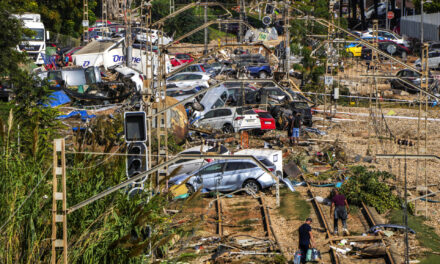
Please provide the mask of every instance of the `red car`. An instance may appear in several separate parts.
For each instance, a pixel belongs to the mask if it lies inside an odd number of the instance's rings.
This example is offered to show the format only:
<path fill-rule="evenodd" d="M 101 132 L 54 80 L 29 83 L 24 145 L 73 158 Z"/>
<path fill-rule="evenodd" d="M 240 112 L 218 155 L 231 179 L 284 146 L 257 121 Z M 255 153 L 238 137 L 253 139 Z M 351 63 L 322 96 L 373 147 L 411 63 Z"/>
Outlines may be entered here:
<path fill-rule="evenodd" d="M 186 54 L 179 53 L 174 55 L 176 56 L 170 60 L 171 64 L 175 67 L 178 66 L 194 61 L 194 60 L 190 55 Z"/>
<path fill-rule="evenodd" d="M 88 28 L 88 31 L 92 31 L 96 28 L 103 27 L 105 23 L 103 20 L 96 20 L 95 23 Z M 111 25 L 112 23 L 109 21 L 107 21 L 107 26 Z"/>
<path fill-rule="evenodd" d="M 266 111 L 258 109 L 254 109 L 254 111 L 258 114 L 261 124 L 261 130 L 272 130 L 276 129 L 276 125 L 275 120 L 271 115 L 271 114 Z"/>

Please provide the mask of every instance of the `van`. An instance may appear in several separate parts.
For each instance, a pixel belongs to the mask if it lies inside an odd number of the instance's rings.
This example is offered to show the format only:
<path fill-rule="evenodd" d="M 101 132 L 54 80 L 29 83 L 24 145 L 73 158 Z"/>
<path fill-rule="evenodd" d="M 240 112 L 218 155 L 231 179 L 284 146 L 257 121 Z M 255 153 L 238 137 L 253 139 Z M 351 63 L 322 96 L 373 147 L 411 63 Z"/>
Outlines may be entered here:
<path fill-rule="evenodd" d="M 85 85 L 89 85 L 98 83 L 102 83 L 101 73 L 98 67 L 90 66 L 92 67 L 84 68 L 77 67 L 73 68 L 65 68 L 58 70 L 53 70 L 45 72 L 40 73 L 39 76 L 40 78 L 45 79 L 45 78 L 49 81 L 54 82 L 58 85 L 73 86 Z"/>

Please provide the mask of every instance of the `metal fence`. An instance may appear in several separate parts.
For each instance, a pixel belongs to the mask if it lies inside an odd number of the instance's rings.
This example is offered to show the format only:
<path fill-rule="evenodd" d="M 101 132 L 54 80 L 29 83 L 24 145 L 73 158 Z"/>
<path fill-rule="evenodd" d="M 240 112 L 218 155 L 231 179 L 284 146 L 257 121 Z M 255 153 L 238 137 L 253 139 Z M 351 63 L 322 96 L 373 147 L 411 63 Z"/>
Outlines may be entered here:
<path fill-rule="evenodd" d="M 432 41 L 440 41 L 440 13 L 436 13 L 432 14 L 424 14 L 423 16 L 424 24 L 423 28 L 424 30 L 424 40 L 427 41 L 431 40 Z M 401 18 L 400 23 L 400 31 L 401 35 L 405 35 L 412 38 L 416 38 L 421 39 L 421 15 L 415 15 L 413 16 L 406 16 Z"/>

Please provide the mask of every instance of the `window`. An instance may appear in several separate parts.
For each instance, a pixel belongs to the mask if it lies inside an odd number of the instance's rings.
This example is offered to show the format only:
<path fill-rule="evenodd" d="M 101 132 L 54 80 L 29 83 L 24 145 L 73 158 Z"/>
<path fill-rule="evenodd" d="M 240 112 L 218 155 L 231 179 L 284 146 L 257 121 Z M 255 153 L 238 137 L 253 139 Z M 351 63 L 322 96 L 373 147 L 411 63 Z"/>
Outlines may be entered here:
<path fill-rule="evenodd" d="M 217 117 L 221 117 L 228 116 L 232 115 L 232 114 L 231 110 L 227 109 L 219 109 L 218 111 L 217 109 L 216 116 Z"/>
<path fill-rule="evenodd" d="M 204 115 L 205 120 L 207 118 L 213 118 L 214 116 L 215 112 L 216 111 L 212 110 L 208 112 Z"/>
<path fill-rule="evenodd" d="M 48 77 L 47 79 L 49 80 L 62 81 L 62 73 L 59 71 L 52 71 L 48 73 Z"/>
<path fill-rule="evenodd" d="M 31 41 L 43 41 L 44 39 L 44 29 L 36 29 L 30 28 L 31 31 L 33 31 L 33 35 L 31 36 L 29 36 L 23 35 L 22 39 L 24 40 Z"/>
<path fill-rule="evenodd" d="M 186 75 L 180 74 L 182 75 L 175 75 L 169 78 L 168 81 L 177 81 L 184 80 L 187 75 Z"/>
<path fill-rule="evenodd" d="M 226 166 L 225 171 L 235 171 L 240 170 L 242 166 L 240 165 L 243 163 L 239 162 L 228 162 Z"/>
<path fill-rule="evenodd" d="M 190 74 L 184 79 L 187 80 L 198 80 L 202 79 L 202 75 L 194 74 Z"/>
<path fill-rule="evenodd" d="M 227 92 L 223 92 L 225 93 L 222 93 L 221 97 L 220 95 L 221 100 L 226 101 L 228 97 L 228 93 Z"/>
<path fill-rule="evenodd" d="M 224 101 L 223 101 L 220 99 L 218 99 L 214 104 L 212 108 L 214 109 L 220 107 L 224 106 Z"/>
<path fill-rule="evenodd" d="M 259 112 L 258 114 L 260 118 L 274 118 L 267 112 Z"/>
<path fill-rule="evenodd" d="M 221 173 L 224 163 L 217 163 L 205 168 L 199 172 L 199 175 L 203 176 L 204 175 L 215 173 Z"/>
<path fill-rule="evenodd" d="M 266 158 L 259 160 L 267 167 L 273 166 L 275 165 Z"/>
<path fill-rule="evenodd" d="M 241 163 L 241 169 L 248 169 L 257 167 L 257 165 L 253 163 L 247 162 L 243 162 L 245 163 Z"/>

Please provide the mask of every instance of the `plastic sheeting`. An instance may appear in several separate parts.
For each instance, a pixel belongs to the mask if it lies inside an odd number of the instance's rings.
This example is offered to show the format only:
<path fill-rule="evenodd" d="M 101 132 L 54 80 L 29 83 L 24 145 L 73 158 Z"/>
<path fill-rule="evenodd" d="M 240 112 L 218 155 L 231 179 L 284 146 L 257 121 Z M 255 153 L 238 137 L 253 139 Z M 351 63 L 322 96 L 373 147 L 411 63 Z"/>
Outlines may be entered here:
<path fill-rule="evenodd" d="M 61 115 L 56 118 L 59 119 L 65 119 L 73 117 L 75 117 L 79 116 L 82 120 L 83 121 L 87 121 L 89 119 L 96 117 L 96 115 L 90 115 L 84 110 L 75 110 L 65 115 Z"/>
<path fill-rule="evenodd" d="M 72 102 L 71 101 L 64 91 L 54 91 L 49 97 L 49 105 L 45 104 L 44 106 L 47 106 L 54 107 L 68 103 Z"/>

